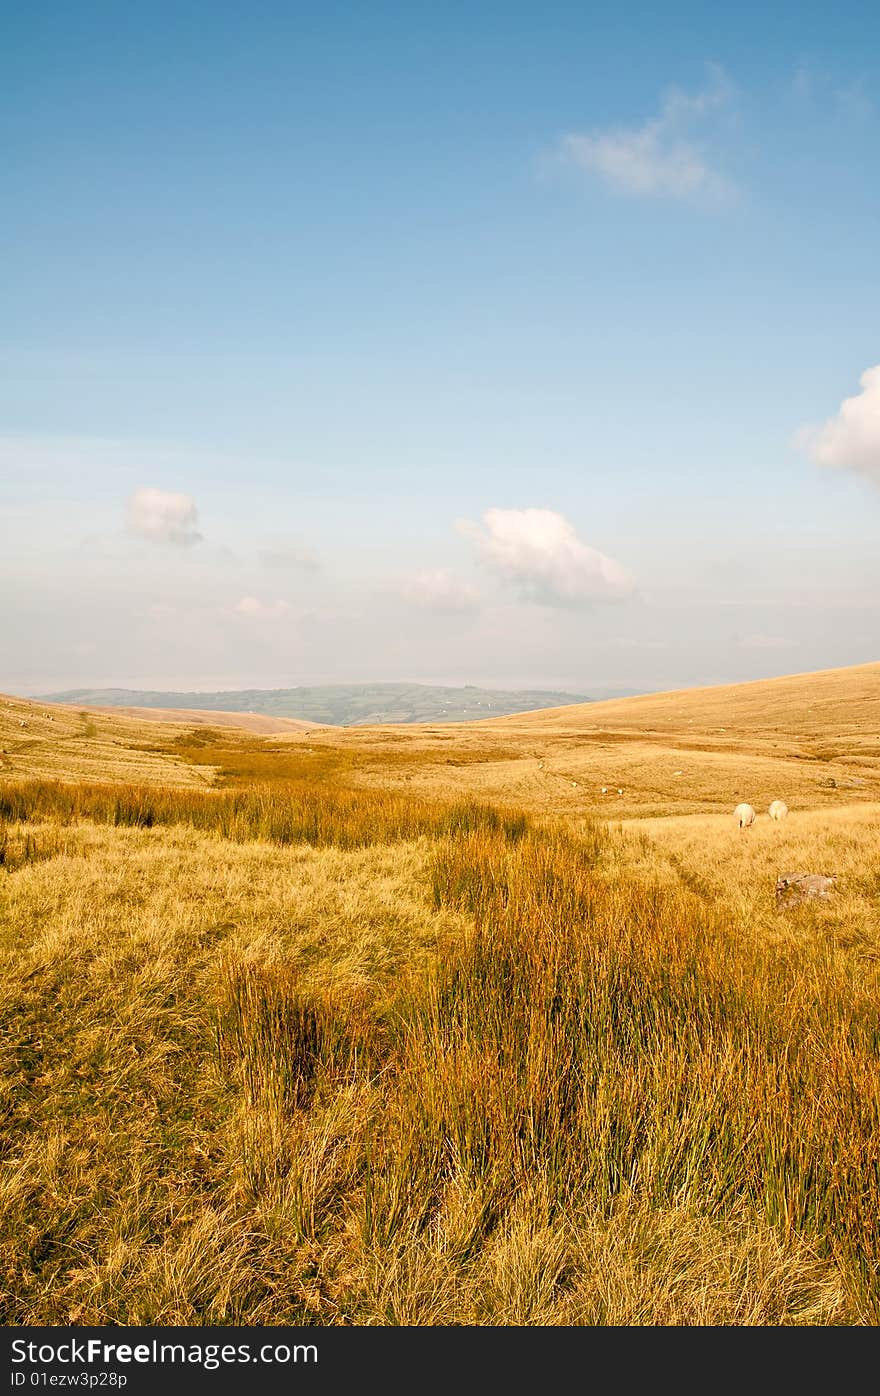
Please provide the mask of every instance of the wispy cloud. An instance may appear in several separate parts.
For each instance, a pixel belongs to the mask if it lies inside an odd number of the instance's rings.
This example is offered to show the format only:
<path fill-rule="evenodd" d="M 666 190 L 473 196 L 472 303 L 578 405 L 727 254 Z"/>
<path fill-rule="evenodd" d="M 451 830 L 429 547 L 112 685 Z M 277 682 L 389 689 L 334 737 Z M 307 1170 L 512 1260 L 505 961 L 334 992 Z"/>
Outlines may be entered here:
<path fill-rule="evenodd" d="M 795 444 L 806 450 L 819 465 L 852 470 L 880 484 L 880 364 L 866 370 L 860 377 L 861 392 L 843 401 L 837 414 L 818 427 L 804 427 L 795 435 Z"/>
<path fill-rule="evenodd" d="M 197 528 L 198 516 L 195 500 L 190 495 L 146 488 L 136 491 L 128 502 L 126 524 L 128 531 L 151 541 L 176 545 L 189 545 L 202 540 Z"/>
<path fill-rule="evenodd" d="M 743 636 L 735 633 L 731 638 L 738 647 L 744 649 L 773 651 L 795 648 L 797 642 L 791 637 L 762 633 L 760 632 Z"/>
<path fill-rule="evenodd" d="M 635 581 L 620 564 L 582 541 L 571 523 L 561 514 L 544 508 L 509 509 L 491 508 L 483 516 L 484 529 L 466 521 L 459 523 L 459 530 L 474 540 L 482 563 L 516 588 L 522 597 L 552 606 L 577 606 L 599 599 L 615 599 L 631 594 Z"/>
<path fill-rule="evenodd" d="M 247 596 L 240 599 L 232 608 L 236 615 L 255 621 L 274 621 L 282 619 L 289 613 L 289 604 L 282 600 L 275 600 L 271 602 L 265 602 L 253 596 Z"/>
<path fill-rule="evenodd" d="M 270 544 L 260 550 L 259 561 L 264 567 L 281 570 L 294 569 L 316 570 L 320 565 L 314 551 L 294 539 Z"/>
<path fill-rule="evenodd" d="M 479 605 L 477 592 L 473 586 L 454 577 L 448 571 L 442 570 L 422 571 L 406 579 L 402 586 L 402 593 L 408 601 L 427 610 L 442 613 L 464 613 L 474 611 Z"/>
<path fill-rule="evenodd" d="M 713 66 L 705 89 L 690 95 L 674 87 L 664 94 L 659 113 L 638 125 L 610 127 L 566 134 L 559 139 L 558 154 L 564 163 L 601 178 L 618 192 L 633 196 L 720 200 L 730 198 L 735 186 L 715 165 L 706 140 L 700 136 L 709 118 L 732 104 L 734 88 L 720 68 Z"/>
<path fill-rule="evenodd" d="M 840 81 L 831 73 L 810 58 L 802 58 L 798 64 L 790 84 L 790 90 L 799 103 L 812 106 L 818 110 L 857 125 L 863 125 L 876 117 L 876 104 L 863 77 L 849 77 L 844 81 Z"/>

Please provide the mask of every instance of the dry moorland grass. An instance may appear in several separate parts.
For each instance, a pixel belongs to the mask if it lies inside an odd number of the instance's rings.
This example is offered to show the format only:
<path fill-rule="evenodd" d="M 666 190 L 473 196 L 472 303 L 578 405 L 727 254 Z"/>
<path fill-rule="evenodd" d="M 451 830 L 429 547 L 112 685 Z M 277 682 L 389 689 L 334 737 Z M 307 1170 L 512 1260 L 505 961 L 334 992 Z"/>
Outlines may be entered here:
<path fill-rule="evenodd" d="M 743 799 L 763 808 L 781 794 L 794 809 L 835 808 L 863 802 L 880 802 L 880 663 L 758 683 L 587 704 L 448 727 L 417 726 L 313 732 L 307 741 L 314 754 L 327 751 L 354 770 L 358 783 L 403 786 L 428 796 L 457 797 L 467 794 L 568 817 L 594 813 L 610 819 L 661 817 L 672 813 L 726 812 Z M 280 738 L 278 750 L 303 750 L 297 738 Z"/>
<path fill-rule="evenodd" d="M 211 728 L 234 729 L 257 735 L 268 735 L 298 732 L 306 734 L 325 725 L 302 719 L 281 717 L 253 712 L 240 712 L 217 709 L 163 709 L 132 706 L 96 706 L 89 709 L 91 713 L 134 719 L 139 722 L 151 725 L 169 723 L 189 729 L 203 727 Z"/>
<path fill-rule="evenodd" d="M 41 704 L 0 694 L 0 780 L 27 778 L 62 779 L 68 781 L 124 781 L 177 787 L 212 783 L 213 771 L 192 766 L 178 752 L 168 746 L 168 727 L 162 723 L 150 723 L 52 704 Z"/>
<path fill-rule="evenodd" d="M 3 956 L 0 1313 L 6 1322 L 728 1324 L 877 1323 L 880 1318 L 880 1072 L 879 810 L 866 787 L 814 787 L 827 805 L 739 833 L 708 780 L 658 816 L 603 823 L 608 806 L 591 794 L 562 818 L 537 778 L 508 779 L 504 805 L 532 811 L 529 819 L 450 796 L 485 791 L 485 769 L 498 764 L 498 721 L 450 734 L 372 732 L 260 744 L 232 734 L 163 734 L 172 768 L 210 774 L 216 790 L 10 780 L 0 784 L 0 950 Z M 830 903 L 776 912 L 774 877 L 801 868 L 840 875 Z M 754 754 L 749 746 L 731 772 L 748 787 Z M 767 787 L 789 799 L 783 755 Z M 788 754 L 805 738 L 795 726 L 779 745 Z M 525 749 L 518 727 L 519 765 L 548 760 Z"/>

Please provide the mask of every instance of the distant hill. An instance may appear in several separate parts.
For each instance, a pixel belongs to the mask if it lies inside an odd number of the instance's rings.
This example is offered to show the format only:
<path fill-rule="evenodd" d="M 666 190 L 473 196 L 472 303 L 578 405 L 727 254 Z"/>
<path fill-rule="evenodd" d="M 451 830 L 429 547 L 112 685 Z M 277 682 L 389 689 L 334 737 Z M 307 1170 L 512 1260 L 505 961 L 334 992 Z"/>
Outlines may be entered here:
<path fill-rule="evenodd" d="M 696 735 L 700 733 L 724 734 L 727 741 L 795 735 L 808 742 L 820 741 L 828 752 L 855 735 L 874 756 L 880 755 L 876 734 L 880 726 L 880 663 L 874 662 L 856 666 L 776 677 L 737 684 L 629 696 L 620 700 L 591 702 L 586 709 L 567 706 L 560 711 L 528 715 L 523 724 L 544 731 L 582 731 L 599 730 Z"/>
<path fill-rule="evenodd" d="M 564 692 L 537 690 L 514 691 L 483 689 L 472 686 L 458 687 L 390 683 L 367 685 L 327 685 L 286 689 L 209 692 L 174 692 L 115 689 L 81 689 L 39 696 L 42 701 L 103 707 L 241 712 L 347 727 L 389 723 L 399 724 L 464 722 L 592 701 L 587 697 Z"/>

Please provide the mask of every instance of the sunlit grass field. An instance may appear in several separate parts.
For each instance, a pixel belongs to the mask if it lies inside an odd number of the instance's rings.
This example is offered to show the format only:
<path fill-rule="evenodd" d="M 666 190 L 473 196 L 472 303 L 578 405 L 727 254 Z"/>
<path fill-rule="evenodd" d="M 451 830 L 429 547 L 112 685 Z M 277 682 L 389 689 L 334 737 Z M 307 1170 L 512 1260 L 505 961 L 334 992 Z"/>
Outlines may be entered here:
<path fill-rule="evenodd" d="M 143 725 L 101 715 L 21 716 L 28 704 L 7 707 L 0 789 L 0 943 L 4 964 L 0 1018 L 0 1317 L 5 1323 L 614 1324 L 876 1324 L 880 1319 L 880 791 L 873 747 L 880 665 L 789 682 L 782 711 L 777 688 L 730 691 L 631 700 L 456 728 L 312 732 L 283 737 Z M 789 870 L 837 874 L 829 902 L 777 912 L 774 879 Z M 741 833 L 730 815 L 737 798 L 752 798 L 760 818 Z M 793 808 L 778 827 L 764 813 L 775 795 Z M 829 722 L 817 732 L 810 713 L 820 689 Z"/>

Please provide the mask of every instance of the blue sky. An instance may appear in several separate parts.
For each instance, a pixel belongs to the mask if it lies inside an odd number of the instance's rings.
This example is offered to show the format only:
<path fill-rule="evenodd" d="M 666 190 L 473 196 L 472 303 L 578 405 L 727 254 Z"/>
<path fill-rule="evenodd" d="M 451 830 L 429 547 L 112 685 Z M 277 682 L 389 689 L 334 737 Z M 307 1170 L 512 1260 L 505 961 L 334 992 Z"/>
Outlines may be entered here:
<path fill-rule="evenodd" d="M 733 680 L 877 658 L 880 383 L 859 381 L 880 359 L 880 17 L 876 5 L 634 5 L 158 3 L 145 7 L 69 2 L 0 12 L 0 99 L 6 159 L 0 185 L 0 502 L 10 528 L 0 564 L 0 687 L 19 692 L 88 684 L 209 687 L 394 679 L 563 685 L 584 692 Z"/>

